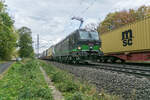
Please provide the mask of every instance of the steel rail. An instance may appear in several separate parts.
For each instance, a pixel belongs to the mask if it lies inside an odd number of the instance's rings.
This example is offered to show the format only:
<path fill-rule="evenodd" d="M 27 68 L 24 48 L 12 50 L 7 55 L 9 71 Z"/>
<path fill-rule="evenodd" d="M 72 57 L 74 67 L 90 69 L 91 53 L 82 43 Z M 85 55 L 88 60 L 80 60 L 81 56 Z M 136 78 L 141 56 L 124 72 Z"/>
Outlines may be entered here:
<path fill-rule="evenodd" d="M 144 70 L 142 65 L 140 69 L 140 66 L 130 65 L 130 66 L 127 64 L 122 64 L 124 65 L 118 64 L 112 64 L 100 63 L 96 64 L 98 63 L 95 64 L 93 63 L 90 65 L 95 65 L 92 67 L 99 69 L 101 69 L 113 71 L 126 73 L 131 74 L 143 76 L 150 77 L 150 66 L 148 69 L 148 67 L 145 69 Z"/>

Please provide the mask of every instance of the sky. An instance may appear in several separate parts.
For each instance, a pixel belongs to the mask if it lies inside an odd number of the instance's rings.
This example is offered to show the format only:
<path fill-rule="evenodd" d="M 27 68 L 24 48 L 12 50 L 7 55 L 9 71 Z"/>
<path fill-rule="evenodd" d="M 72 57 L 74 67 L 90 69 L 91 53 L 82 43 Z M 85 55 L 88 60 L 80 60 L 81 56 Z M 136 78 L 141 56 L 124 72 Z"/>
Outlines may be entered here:
<path fill-rule="evenodd" d="M 71 20 L 72 16 L 80 17 L 84 19 L 84 23 L 82 27 L 83 29 L 87 24 L 92 23 L 94 23 L 98 25 L 105 17 L 108 13 L 132 8 L 136 9 L 141 6 L 144 5 L 150 5 L 150 1 L 148 0 L 5 0 L 5 4 L 6 4 L 8 9 L 7 10 L 12 18 L 15 20 L 15 26 L 17 29 L 22 27 L 23 26 L 29 27 L 32 31 L 33 45 L 35 49 L 36 47 L 37 34 L 39 34 L 40 40 L 40 53 L 44 50 L 57 43 L 79 27 L 80 22 L 75 20 Z M 35 51 L 36 53 L 36 48 Z"/>

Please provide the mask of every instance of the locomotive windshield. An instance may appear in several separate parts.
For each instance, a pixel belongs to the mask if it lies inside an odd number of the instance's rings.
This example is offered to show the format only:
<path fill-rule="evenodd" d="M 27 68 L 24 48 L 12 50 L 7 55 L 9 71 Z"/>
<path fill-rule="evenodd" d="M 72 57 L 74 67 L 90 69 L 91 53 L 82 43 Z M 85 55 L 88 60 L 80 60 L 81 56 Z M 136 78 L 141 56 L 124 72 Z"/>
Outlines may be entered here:
<path fill-rule="evenodd" d="M 98 32 L 93 31 L 93 32 L 82 31 L 78 32 L 80 33 L 80 39 L 91 40 L 99 40 Z"/>

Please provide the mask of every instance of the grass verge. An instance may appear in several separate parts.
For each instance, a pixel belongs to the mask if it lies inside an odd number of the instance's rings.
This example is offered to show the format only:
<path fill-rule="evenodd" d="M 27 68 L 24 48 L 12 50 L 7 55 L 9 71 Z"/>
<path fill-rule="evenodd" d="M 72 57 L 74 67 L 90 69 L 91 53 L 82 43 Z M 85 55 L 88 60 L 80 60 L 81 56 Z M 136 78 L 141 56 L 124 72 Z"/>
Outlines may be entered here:
<path fill-rule="evenodd" d="M 120 96 L 110 95 L 104 93 L 103 91 L 100 93 L 97 92 L 95 87 L 91 85 L 90 85 L 86 82 L 81 82 L 78 80 L 71 74 L 65 71 L 59 69 L 53 66 L 49 63 L 48 63 L 41 61 L 42 66 L 48 75 L 54 83 L 57 89 L 62 92 L 65 98 L 65 100 L 122 100 L 122 98 Z"/>
<path fill-rule="evenodd" d="M 48 86 L 45 81 L 43 75 L 40 71 L 38 62 L 35 60 L 29 60 L 22 62 L 18 62 L 12 65 L 12 66 L 5 75 L 0 81 L 0 100 L 53 100 L 51 93 L 51 91 L 48 87 Z"/>

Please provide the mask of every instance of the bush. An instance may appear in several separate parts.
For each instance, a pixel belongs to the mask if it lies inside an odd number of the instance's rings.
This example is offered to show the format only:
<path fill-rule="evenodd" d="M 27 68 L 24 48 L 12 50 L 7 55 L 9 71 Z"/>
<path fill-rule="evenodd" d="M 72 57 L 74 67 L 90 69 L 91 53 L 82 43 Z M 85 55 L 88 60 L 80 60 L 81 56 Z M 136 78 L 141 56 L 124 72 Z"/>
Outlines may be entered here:
<path fill-rule="evenodd" d="M 57 83 L 57 88 L 62 92 L 70 92 L 75 93 L 73 92 L 79 91 L 79 86 L 72 81 L 67 80 L 69 81 L 59 83 L 58 85 Z"/>
<path fill-rule="evenodd" d="M 66 100 L 84 100 L 83 95 L 82 93 L 78 92 L 74 93 L 73 95 L 69 96 L 68 96 Z"/>
<path fill-rule="evenodd" d="M 64 81 L 63 77 L 65 77 L 64 74 L 63 74 L 59 72 L 53 72 L 51 78 L 52 81 L 58 83 Z"/>

